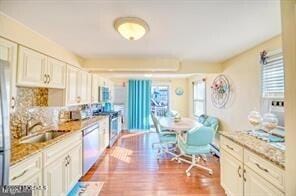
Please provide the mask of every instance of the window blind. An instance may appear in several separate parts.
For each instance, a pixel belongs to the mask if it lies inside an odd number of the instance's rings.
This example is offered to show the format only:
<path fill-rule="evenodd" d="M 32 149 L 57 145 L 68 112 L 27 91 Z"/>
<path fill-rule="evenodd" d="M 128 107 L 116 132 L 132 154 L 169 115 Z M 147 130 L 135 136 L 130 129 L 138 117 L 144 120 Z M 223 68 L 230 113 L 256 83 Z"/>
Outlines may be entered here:
<path fill-rule="evenodd" d="M 276 50 L 278 51 L 268 52 L 265 51 L 261 53 L 262 75 L 262 96 L 265 98 L 283 98 L 284 96 L 284 67 L 282 51 L 280 50 Z"/>

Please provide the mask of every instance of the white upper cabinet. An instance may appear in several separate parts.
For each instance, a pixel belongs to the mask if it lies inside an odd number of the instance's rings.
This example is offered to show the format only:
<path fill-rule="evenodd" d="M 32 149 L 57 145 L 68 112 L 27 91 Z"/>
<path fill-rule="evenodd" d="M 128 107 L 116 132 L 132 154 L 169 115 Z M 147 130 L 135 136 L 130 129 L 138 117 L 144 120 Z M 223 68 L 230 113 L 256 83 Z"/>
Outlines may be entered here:
<path fill-rule="evenodd" d="M 91 87 L 91 84 L 88 83 L 90 83 L 89 78 L 88 72 L 82 71 L 80 71 L 80 73 L 79 82 L 77 86 L 78 88 L 78 95 L 79 103 L 87 103 L 91 102 L 88 100 L 90 100 L 89 93 L 89 87 Z"/>
<path fill-rule="evenodd" d="M 87 72 L 73 66 L 69 65 L 67 67 L 67 74 L 66 101 L 66 105 L 87 104 L 91 102 L 91 75 Z"/>
<path fill-rule="evenodd" d="M 49 79 L 48 86 L 52 88 L 65 88 L 66 74 L 66 65 L 65 63 L 52 58 L 48 57 L 48 62 L 47 60 L 48 65 L 48 69 L 47 71 Z"/>
<path fill-rule="evenodd" d="M 17 85 L 22 86 L 36 87 L 59 88 L 65 88 L 66 64 L 60 61 L 42 54 L 33 50 L 20 46 L 19 49 L 17 81 Z"/>
<path fill-rule="evenodd" d="M 98 78 L 96 74 L 92 74 L 91 77 L 91 102 L 93 103 L 97 103 L 98 101 Z"/>
<path fill-rule="evenodd" d="M 20 46 L 19 49 L 18 65 L 17 76 L 17 85 L 24 86 L 38 87 L 42 87 L 46 86 L 47 80 L 48 80 L 46 75 L 47 67 L 47 60 L 46 56 L 42 54 L 27 48 Z"/>
<path fill-rule="evenodd" d="M 77 104 L 79 103 L 78 94 L 77 90 L 78 92 L 77 84 L 78 86 L 79 69 L 73 66 L 68 65 L 67 68 L 67 78 L 66 95 L 66 105 L 72 105 Z"/>
<path fill-rule="evenodd" d="M 87 90 L 87 100 L 86 98 L 87 103 L 91 103 L 92 88 L 92 78 L 90 73 L 88 73 L 88 77 Z"/>
<path fill-rule="evenodd" d="M 0 59 L 8 62 L 10 67 L 10 108 L 10 112 L 13 112 L 15 108 L 16 100 L 16 78 L 17 50 L 17 44 L 9 41 L 5 39 L 1 38 L 0 39 Z"/>

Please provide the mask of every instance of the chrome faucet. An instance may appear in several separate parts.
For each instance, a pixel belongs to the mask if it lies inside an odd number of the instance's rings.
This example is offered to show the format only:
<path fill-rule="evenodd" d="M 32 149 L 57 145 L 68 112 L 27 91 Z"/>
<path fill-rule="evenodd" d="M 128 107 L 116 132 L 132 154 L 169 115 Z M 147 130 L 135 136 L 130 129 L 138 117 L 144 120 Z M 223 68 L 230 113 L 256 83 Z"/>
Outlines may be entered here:
<path fill-rule="evenodd" d="M 37 119 L 33 119 L 32 117 L 26 121 L 25 132 L 25 136 L 27 136 L 31 131 L 31 130 L 37 126 L 39 126 L 43 127 L 43 123 L 40 121 L 35 120 Z"/>

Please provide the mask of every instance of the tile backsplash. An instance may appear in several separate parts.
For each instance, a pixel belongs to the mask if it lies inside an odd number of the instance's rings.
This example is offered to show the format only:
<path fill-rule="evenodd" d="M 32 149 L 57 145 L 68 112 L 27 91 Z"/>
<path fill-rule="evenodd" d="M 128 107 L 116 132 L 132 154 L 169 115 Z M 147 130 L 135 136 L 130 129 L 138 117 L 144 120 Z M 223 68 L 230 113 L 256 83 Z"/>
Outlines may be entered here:
<path fill-rule="evenodd" d="M 32 118 L 36 120 L 41 121 L 45 127 L 58 125 L 59 121 L 59 115 L 60 111 L 76 110 L 83 109 L 90 106 L 86 105 L 75 106 L 65 107 L 48 107 L 48 88 L 29 88 L 17 87 L 16 107 L 15 111 L 11 114 L 10 119 L 10 123 L 12 139 L 18 139 L 24 135 L 25 126 L 28 119 Z"/>
<path fill-rule="evenodd" d="M 21 110 L 36 106 L 41 106 L 39 107 L 48 106 L 48 89 L 46 88 L 32 88 L 18 87 L 17 90 L 16 106 L 17 110 Z"/>

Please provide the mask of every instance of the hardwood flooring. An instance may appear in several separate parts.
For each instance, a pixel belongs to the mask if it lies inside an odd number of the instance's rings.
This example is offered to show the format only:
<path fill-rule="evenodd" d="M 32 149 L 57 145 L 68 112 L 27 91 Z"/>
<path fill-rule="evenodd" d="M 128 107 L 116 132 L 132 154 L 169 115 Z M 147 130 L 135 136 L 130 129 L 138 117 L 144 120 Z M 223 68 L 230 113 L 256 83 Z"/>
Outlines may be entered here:
<path fill-rule="evenodd" d="M 207 163 L 209 167 L 213 169 L 214 174 L 211 176 L 205 171 L 195 168 L 192 169 L 190 178 L 185 175 L 185 171 L 189 165 L 185 163 L 178 164 L 176 161 L 171 161 L 169 156 L 164 156 L 159 160 L 156 159 L 156 150 L 151 148 L 153 143 L 158 141 L 156 133 L 139 133 L 137 134 L 123 134 L 116 144 L 116 145 L 111 148 L 106 150 L 105 155 L 100 158 L 85 176 L 80 179 L 86 181 L 102 181 L 104 184 L 100 195 L 105 196 L 165 196 L 169 195 L 176 196 L 215 195 L 225 195 L 223 189 L 220 184 L 219 160 L 215 157 L 210 157 Z"/>

